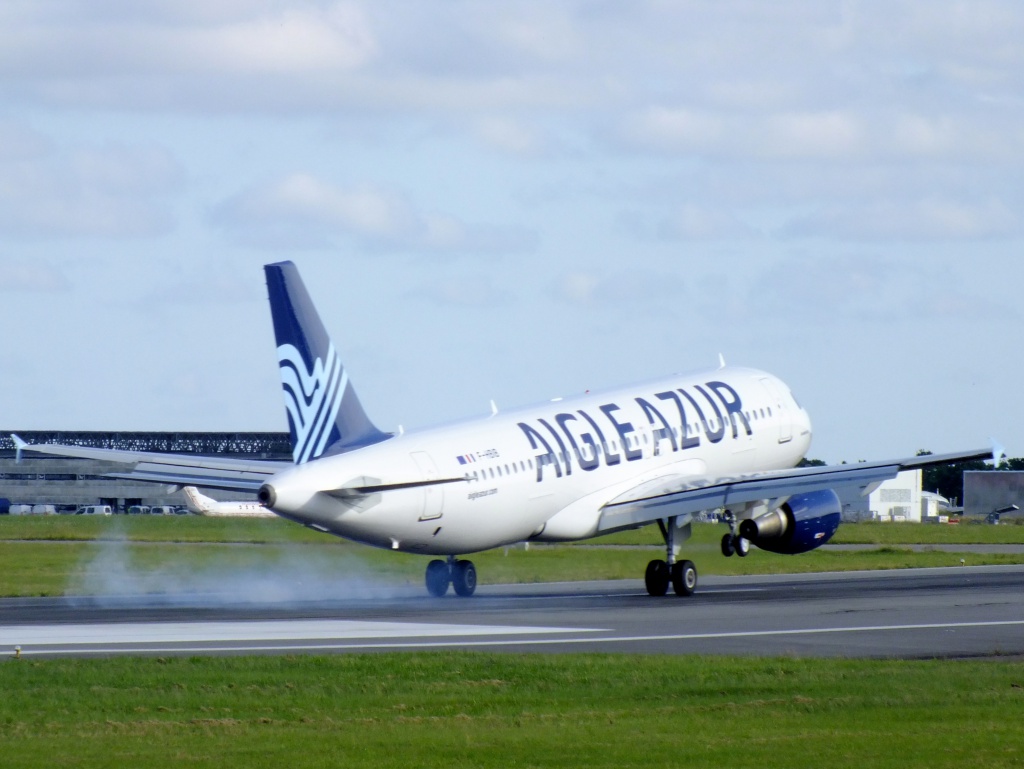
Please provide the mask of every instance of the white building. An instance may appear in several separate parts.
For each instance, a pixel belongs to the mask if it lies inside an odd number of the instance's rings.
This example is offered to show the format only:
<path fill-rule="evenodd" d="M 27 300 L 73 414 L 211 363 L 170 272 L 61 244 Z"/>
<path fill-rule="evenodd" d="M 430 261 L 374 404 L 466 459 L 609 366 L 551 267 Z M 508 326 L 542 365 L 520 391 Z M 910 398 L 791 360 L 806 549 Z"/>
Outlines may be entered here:
<path fill-rule="evenodd" d="M 918 469 L 900 472 L 896 478 L 883 482 L 865 498 L 853 492 L 846 496 L 840 495 L 843 506 L 843 519 L 849 521 L 873 520 L 889 522 L 921 522 L 925 519 L 948 514 L 949 501 L 933 492 L 922 492 L 922 471 Z"/>

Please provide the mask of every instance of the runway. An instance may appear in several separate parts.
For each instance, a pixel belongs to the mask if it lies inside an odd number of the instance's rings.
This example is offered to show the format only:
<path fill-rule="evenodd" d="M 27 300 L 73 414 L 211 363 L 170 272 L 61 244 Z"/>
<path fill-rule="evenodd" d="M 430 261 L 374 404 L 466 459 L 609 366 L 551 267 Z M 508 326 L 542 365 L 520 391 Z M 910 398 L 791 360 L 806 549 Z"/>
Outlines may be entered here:
<path fill-rule="evenodd" d="M 647 596 L 640 581 L 481 586 L 472 599 L 426 597 L 419 586 L 398 588 L 386 597 L 343 598 L 305 603 L 267 601 L 237 605 L 225 595 L 157 595 L 121 598 L 0 599 L 0 654 L 28 656 L 169 655 L 336 653 L 454 649 L 550 653 L 589 651 L 642 653 L 921 658 L 1024 654 L 1024 565 L 801 575 L 702 578 L 697 594 L 690 598 Z"/>

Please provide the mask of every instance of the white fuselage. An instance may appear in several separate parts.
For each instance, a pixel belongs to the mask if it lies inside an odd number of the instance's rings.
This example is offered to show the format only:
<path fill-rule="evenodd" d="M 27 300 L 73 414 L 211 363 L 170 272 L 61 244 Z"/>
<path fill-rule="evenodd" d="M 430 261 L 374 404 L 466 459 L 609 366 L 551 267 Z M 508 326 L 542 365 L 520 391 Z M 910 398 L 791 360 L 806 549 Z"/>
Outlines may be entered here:
<path fill-rule="evenodd" d="M 379 547 L 428 554 L 466 554 L 528 539 L 551 541 L 583 539 L 599 533 L 603 505 L 640 484 L 660 478 L 676 477 L 698 481 L 795 466 L 804 455 L 811 440 L 810 419 L 780 379 L 756 370 L 727 367 L 618 390 L 555 401 L 486 418 L 404 434 L 370 446 L 295 466 L 269 479 L 274 492 L 274 512 L 320 530 Z"/>
<path fill-rule="evenodd" d="M 221 502 L 201 494 L 196 487 L 186 486 L 183 490 L 185 494 L 188 509 L 193 514 L 210 517 L 274 517 L 274 513 L 258 502 L 242 501 L 231 501 Z"/>

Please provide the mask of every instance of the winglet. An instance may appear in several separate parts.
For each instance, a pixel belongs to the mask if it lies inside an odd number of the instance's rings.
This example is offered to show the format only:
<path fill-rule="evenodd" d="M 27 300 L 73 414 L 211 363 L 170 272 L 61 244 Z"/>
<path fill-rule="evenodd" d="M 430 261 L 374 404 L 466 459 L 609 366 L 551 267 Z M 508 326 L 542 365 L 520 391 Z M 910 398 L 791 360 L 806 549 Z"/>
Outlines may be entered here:
<path fill-rule="evenodd" d="M 989 438 L 992 445 L 992 462 L 994 468 L 998 468 L 1006 458 L 1006 454 L 1005 447 L 999 442 L 993 438 Z"/>
<path fill-rule="evenodd" d="M 723 370 L 726 366 L 726 364 L 723 353 L 719 353 L 719 368 Z"/>
<path fill-rule="evenodd" d="M 27 447 L 29 444 L 14 433 L 11 433 L 10 436 L 15 445 L 16 451 L 16 465 L 21 463 L 23 449 Z"/>

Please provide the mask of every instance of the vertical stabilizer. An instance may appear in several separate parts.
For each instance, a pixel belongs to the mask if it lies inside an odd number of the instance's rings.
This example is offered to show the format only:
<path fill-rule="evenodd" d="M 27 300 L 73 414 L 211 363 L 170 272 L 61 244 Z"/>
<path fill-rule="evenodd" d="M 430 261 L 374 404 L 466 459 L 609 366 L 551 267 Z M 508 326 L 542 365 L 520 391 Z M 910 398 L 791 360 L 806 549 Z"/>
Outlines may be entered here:
<path fill-rule="evenodd" d="M 209 515 L 216 504 L 215 500 L 200 493 L 196 487 L 192 486 L 186 486 L 182 488 L 186 498 L 186 505 L 188 510 L 192 513 L 198 515 Z"/>
<path fill-rule="evenodd" d="M 264 266 L 277 347 L 279 366 L 288 419 L 294 462 L 300 464 L 327 454 L 337 453 L 382 441 L 389 437 L 375 427 L 365 413 L 294 264 L 289 261 Z"/>

